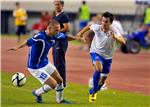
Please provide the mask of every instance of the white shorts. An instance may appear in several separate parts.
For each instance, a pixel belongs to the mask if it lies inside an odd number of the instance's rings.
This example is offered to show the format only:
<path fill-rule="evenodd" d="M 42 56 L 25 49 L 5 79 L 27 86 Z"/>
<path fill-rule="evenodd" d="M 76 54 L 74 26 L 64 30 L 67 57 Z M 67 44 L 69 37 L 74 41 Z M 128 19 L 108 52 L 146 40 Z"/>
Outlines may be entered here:
<path fill-rule="evenodd" d="M 48 63 L 45 67 L 38 69 L 34 69 L 28 68 L 28 70 L 32 75 L 33 76 L 40 81 L 41 84 L 44 84 L 56 69 L 56 67 L 50 63 Z"/>

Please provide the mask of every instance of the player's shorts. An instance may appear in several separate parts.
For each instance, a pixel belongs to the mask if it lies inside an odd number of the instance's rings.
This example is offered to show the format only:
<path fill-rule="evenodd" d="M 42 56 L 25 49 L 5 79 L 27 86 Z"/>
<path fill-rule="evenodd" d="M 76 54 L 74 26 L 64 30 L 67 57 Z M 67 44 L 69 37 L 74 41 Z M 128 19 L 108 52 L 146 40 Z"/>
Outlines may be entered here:
<path fill-rule="evenodd" d="M 101 74 L 103 76 L 107 76 L 109 74 L 112 61 L 112 59 L 105 59 L 98 54 L 96 53 L 90 53 L 92 63 L 93 65 L 95 61 L 99 61 L 103 66 L 103 68 Z"/>
<path fill-rule="evenodd" d="M 52 76 L 52 74 L 56 69 L 56 67 L 50 63 L 48 63 L 45 67 L 38 69 L 34 69 L 28 68 L 28 70 L 32 75 L 33 76 L 40 81 L 41 84 L 44 84 L 49 78 L 51 74 Z"/>
<path fill-rule="evenodd" d="M 87 26 L 87 25 L 89 21 L 80 21 L 80 30 L 86 26 Z"/>
<path fill-rule="evenodd" d="M 16 33 L 19 37 L 21 34 L 24 34 L 25 36 L 26 32 L 26 26 L 24 25 L 20 26 L 17 26 L 16 29 Z"/>

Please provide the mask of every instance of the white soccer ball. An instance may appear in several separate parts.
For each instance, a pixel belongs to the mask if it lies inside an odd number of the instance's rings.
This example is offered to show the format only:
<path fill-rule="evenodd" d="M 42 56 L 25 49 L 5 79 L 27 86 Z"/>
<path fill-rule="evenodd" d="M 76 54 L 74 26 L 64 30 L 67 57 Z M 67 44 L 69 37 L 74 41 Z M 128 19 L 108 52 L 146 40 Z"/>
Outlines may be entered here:
<path fill-rule="evenodd" d="M 12 84 L 17 87 L 21 87 L 25 85 L 26 81 L 26 76 L 22 73 L 18 72 L 12 76 Z"/>

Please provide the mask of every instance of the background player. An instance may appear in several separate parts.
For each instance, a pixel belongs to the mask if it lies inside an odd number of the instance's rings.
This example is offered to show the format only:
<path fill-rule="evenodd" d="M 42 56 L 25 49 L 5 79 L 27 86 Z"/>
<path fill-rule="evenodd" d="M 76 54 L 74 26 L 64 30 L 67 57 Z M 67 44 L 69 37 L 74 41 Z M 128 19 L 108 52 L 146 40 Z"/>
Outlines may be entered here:
<path fill-rule="evenodd" d="M 60 25 L 60 29 L 59 31 L 65 35 L 66 35 L 66 38 L 60 39 L 54 44 L 52 52 L 53 56 L 54 65 L 55 65 L 59 72 L 59 73 L 63 79 L 63 83 L 65 88 L 66 86 L 66 62 L 65 57 L 68 45 L 67 34 L 68 30 L 69 32 L 69 27 L 70 23 L 69 22 L 69 18 L 67 14 L 63 11 L 64 3 L 64 1 L 60 0 L 55 0 L 54 2 L 55 12 L 55 16 L 52 18 L 58 21 Z M 62 98 L 58 96 L 62 96 L 63 92 L 62 90 L 62 92 L 58 92 L 56 91 L 56 101 L 60 99 L 57 99 L 58 98 Z"/>
<path fill-rule="evenodd" d="M 125 40 L 124 39 L 121 35 L 119 31 L 113 26 L 111 26 L 112 23 L 114 18 L 113 14 L 112 14 L 109 12 L 104 12 L 102 16 L 102 23 L 101 25 L 95 24 L 89 25 L 82 29 L 77 35 L 78 38 L 82 37 L 82 36 L 86 31 L 91 30 L 95 33 L 95 35 L 92 42 L 90 50 L 90 54 L 93 66 L 95 71 L 93 75 L 93 86 L 89 91 L 89 101 L 92 102 L 96 101 L 97 91 L 100 90 L 101 87 L 104 83 L 107 78 L 108 75 L 110 71 L 110 67 L 112 62 L 113 52 L 114 54 L 116 42 L 118 42 L 122 44 L 125 44 Z"/>
<path fill-rule="evenodd" d="M 13 15 L 15 18 L 16 34 L 18 37 L 17 43 L 19 43 L 21 39 L 21 34 L 25 34 L 24 35 L 26 34 L 26 30 L 27 18 L 27 14 L 25 9 L 21 8 L 20 4 L 21 3 L 17 2 L 16 2 L 15 6 L 16 4 L 16 8 L 13 12 Z"/>

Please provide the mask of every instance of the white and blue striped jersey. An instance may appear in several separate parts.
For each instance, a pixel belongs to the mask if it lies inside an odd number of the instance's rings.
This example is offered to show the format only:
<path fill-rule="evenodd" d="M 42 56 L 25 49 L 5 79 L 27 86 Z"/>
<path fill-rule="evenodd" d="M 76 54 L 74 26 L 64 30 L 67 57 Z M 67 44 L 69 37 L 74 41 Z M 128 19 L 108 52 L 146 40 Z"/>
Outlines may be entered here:
<path fill-rule="evenodd" d="M 64 39 L 68 37 L 62 33 L 58 33 L 57 35 L 52 36 L 48 36 L 47 37 L 46 32 L 40 32 L 38 33 L 31 38 L 28 39 L 27 42 L 28 47 L 30 47 L 30 49 L 28 57 L 28 62 L 27 67 L 33 69 L 38 69 L 43 67 L 47 65 L 49 61 L 48 60 L 48 53 L 50 49 L 53 45 L 58 39 Z"/>

